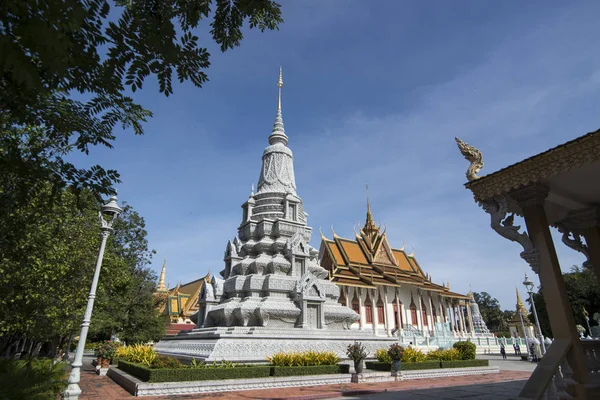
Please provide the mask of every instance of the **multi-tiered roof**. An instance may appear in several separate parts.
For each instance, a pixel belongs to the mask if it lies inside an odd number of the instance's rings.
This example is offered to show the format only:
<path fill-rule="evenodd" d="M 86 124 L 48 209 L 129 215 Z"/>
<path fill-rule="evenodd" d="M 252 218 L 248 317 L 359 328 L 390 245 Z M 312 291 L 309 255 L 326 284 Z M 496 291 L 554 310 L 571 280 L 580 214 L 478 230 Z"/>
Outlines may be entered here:
<path fill-rule="evenodd" d="M 322 241 L 320 251 L 321 266 L 328 270 L 330 274 L 330 279 L 340 285 L 373 288 L 383 285 L 396 287 L 408 284 L 416 286 L 428 291 L 439 292 L 442 296 L 468 300 L 469 296 L 451 292 L 449 283 L 441 285 L 432 282 L 431 276 L 423 271 L 413 254 L 406 254 L 403 247 L 399 249 L 392 248 L 388 242 L 385 229 L 383 230 L 374 223 L 369 202 L 367 202 L 367 213 L 366 222 L 359 232 L 355 232 L 355 240 L 342 238 L 333 232 L 333 240 L 328 239 L 321 233 Z"/>

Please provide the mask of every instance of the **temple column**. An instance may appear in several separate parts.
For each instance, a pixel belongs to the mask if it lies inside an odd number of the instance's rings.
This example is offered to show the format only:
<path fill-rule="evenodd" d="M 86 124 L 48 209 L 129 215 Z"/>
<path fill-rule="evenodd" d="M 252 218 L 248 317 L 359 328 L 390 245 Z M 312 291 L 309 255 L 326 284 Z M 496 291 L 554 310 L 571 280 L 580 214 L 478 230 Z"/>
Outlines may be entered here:
<path fill-rule="evenodd" d="M 372 308 L 371 306 L 372 314 L 372 323 L 373 331 L 375 335 L 377 334 L 378 322 L 378 316 L 377 305 L 378 297 L 376 297 L 377 293 L 377 289 L 373 289 L 372 304 Z"/>
<path fill-rule="evenodd" d="M 429 305 L 431 312 L 430 311 L 431 317 L 431 325 L 430 330 L 433 331 L 434 331 L 436 321 L 434 319 L 433 305 L 431 297 L 431 295 L 429 292 L 428 297 L 427 295 Z M 437 314 L 436 312 L 435 314 Z"/>
<path fill-rule="evenodd" d="M 404 314 L 403 304 L 400 304 L 400 302 L 398 296 L 398 292 L 396 289 L 396 298 L 395 296 L 397 307 L 397 311 L 398 317 L 397 315 L 398 321 L 398 328 L 402 334 L 403 331 L 403 326 L 402 321 L 406 318 L 402 318 L 403 312 Z"/>
<path fill-rule="evenodd" d="M 474 328 L 472 316 L 470 306 L 471 305 L 467 303 L 465 307 L 467 311 L 468 322 L 469 326 L 469 330 L 472 337 L 475 337 L 475 333 Z"/>
<path fill-rule="evenodd" d="M 390 322 L 389 313 L 388 295 L 388 290 L 387 286 L 383 286 L 383 292 L 384 300 L 383 298 L 384 306 L 384 319 L 385 329 L 388 337 L 392 337 L 392 330 Z"/>
<path fill-rule="evenodd" d="M 366 320 L 364 302 L 362 296 L 362 288 L 356 288 L 355 290 L 359 291 L 358 292 L 359 308 L 359 313 L 360 317 L 359 322 L 360 328 L 359 326 L 360 331 L 365 329 Z"/>
<path fill-rule="evenodd" d="M 421 289 L 417 289 L 418 299 L 418 312 L 417 319 L 420 323 L 418 327 L 424 334 L 424 331 L 423 315 L 422 304 L 422 293 Z"/>
<path fill-rule="evenodd" d="M 513 192 L 509 195 L 519 203 L 522 210 L 532 247 L 528 258 L 524 257 L 532 266 L 535 272 L 539 274 L 542 291 L 552 330 L 555 340 L 566 340 L 571 343 L 571 347 L 567 354 L 567 359 L 572 370 L 575 381 L 581 385 L 588 383 L 589 379 L 588 362 L 583 352 L 582 345 L 577 333 L 575 322 L 565 288 L 564 281 L 557 256 L 544 207 L 545 200 L 548 194 L 548 189 L 540 186 L 531 186 Z M 582 386 L 577 385 L 577 392 L 583 390 Z"/>
<path fill-rule="evenodd" d="M 453 305 L 452 303 L 449 303 L 448 309 L 450 316 L 450 318 L 451 328 L 454 335 L 456 332 L 456 326 L 455 315 Z"/>
<path fill-rule="evenodd" d="M 440 295 L 439 300 L 440 314 L 441 320 L 440 322 L 442 323 L 447 322 L 447 314 L 446 309 L 443 305 L 443 301 Z"/>
<path fill-rule="evenodd" d="M 342 286 L 341 288 L 344 292 L 345 297 L 346 307 L 351 308 L 351 300 L 349 294 L 350 296 L 350 288 L 346 286 Z"/>
<path fill-rule="evenodd" d="M 460 331 L 461 335 L 464 335 L 466 331 L 465 327 L 463 310 L 459 300 L 457 307 L 458 312 L 459 320 Z"/>

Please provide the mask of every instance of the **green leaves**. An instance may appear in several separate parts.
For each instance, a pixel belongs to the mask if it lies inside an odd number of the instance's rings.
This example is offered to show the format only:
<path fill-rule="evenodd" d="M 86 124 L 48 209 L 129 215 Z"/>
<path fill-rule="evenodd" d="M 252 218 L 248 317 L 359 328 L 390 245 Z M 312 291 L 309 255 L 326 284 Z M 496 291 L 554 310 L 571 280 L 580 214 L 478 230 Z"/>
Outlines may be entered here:
<path fill-rule="evenodd" d="M 0 111 L 0 127 L 9 128 L 28 126 L 43 130 L 47 137 L 46 145 L 52 157 L 58 152 L 77 150 L 87 153 L 90 146 L 101 145 L 112 147 L 116 128 L 133 129 L 135 134 L 143 134 L 142 126 L 152 114 L 126 96 L 127 89 L 135 92 L 143 88 L 145 80 L 154 75 L 158 81 L 160 92 L 169 97 L 173 92 L 173 74 L 181 82 L 189 81 L 198 88 L 208 80 L 205 70 L 210 66 L 208 51 L 198 43 L 198 35 L 193 30 L 197 29 L 200 21 L 210 16 L 211 0 L 123 0 L 112 2 L 105 0 L 67 0 L 58 2 L 50 0 L 7 0 L 0 3 Z M 271 0 L 243 0 L 229 1 L 217 0 L 211 33 L 223 52 L 239 45 L 243 37 L 241 29 L 247 19 L 252 27 L 274 30 L 282 22 L 280 6 Z M 82 185 L 106 195 L 117 178 L 110 174 L 104 175 L 101 189 L 93 177 L 79 170 L 77 178 Z M 70 165 L 57 163 L 55 173 L 67 179 L 73 178 L 74 172 Z"/>

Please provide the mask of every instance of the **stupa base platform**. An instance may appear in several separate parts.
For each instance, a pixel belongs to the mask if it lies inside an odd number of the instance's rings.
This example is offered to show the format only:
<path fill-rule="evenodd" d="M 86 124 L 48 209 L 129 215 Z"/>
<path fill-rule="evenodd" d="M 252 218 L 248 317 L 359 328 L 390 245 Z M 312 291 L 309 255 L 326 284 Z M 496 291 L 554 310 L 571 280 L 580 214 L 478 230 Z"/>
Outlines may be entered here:
<path fill-rule="evenodd" d="M 347 346 L 355 341 L 363 343 L 370 357 L 374 357 L 375 351 L 381 348 L 387 348 L 390 344 L 399 342 L 397 337 L 383 337 L 375 336 L 372 331 L 348 330 L 290 329 L 271 329 L 264 327 L 216 327 L 196 329 L 161 339 L 155 346 L 156 351 L 160 354 L 172 356 L 184 361 L 193 359 L 209 362 L 219 362 L 224 361 L 250 363 L 267 362 L 266 357 L 279 352 L 302 351 L 333 351 L 342 359 L 347 359 L 346 352 Z"/>

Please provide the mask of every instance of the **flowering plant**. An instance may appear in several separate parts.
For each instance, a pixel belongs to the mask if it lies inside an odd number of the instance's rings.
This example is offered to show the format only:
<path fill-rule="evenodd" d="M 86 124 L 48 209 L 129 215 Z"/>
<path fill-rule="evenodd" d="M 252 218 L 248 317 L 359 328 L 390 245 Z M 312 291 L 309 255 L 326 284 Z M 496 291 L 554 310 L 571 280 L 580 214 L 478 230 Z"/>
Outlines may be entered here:
<path fill-rule="evenodd" d="M 391 358 L 393 360 L 401 360 L 403 356 L 404 352 L 404 347 L 401 346 L 397 343 L 391 344 L 388 350 L 388 354 Z"/>
<path fill-rule="evenodd" d="M 119 343 L 112 341 L 108 341 L 102 343 L 96 347 L 95 355 L 98 357 L 102 357 L 103 359 L 107 359 L 112 360 L 115 356 L 118 346 L 119 348 Z"/>
<path fill-rule="evenodd" d="M 355 342 L 355 343 L 348 346 L 346 354 L 347 352 L 348 357 L 354 361 L 361 361 L 366 358 L 368 354 L 366 351 L 365 347 L 359 342 Z"/>

